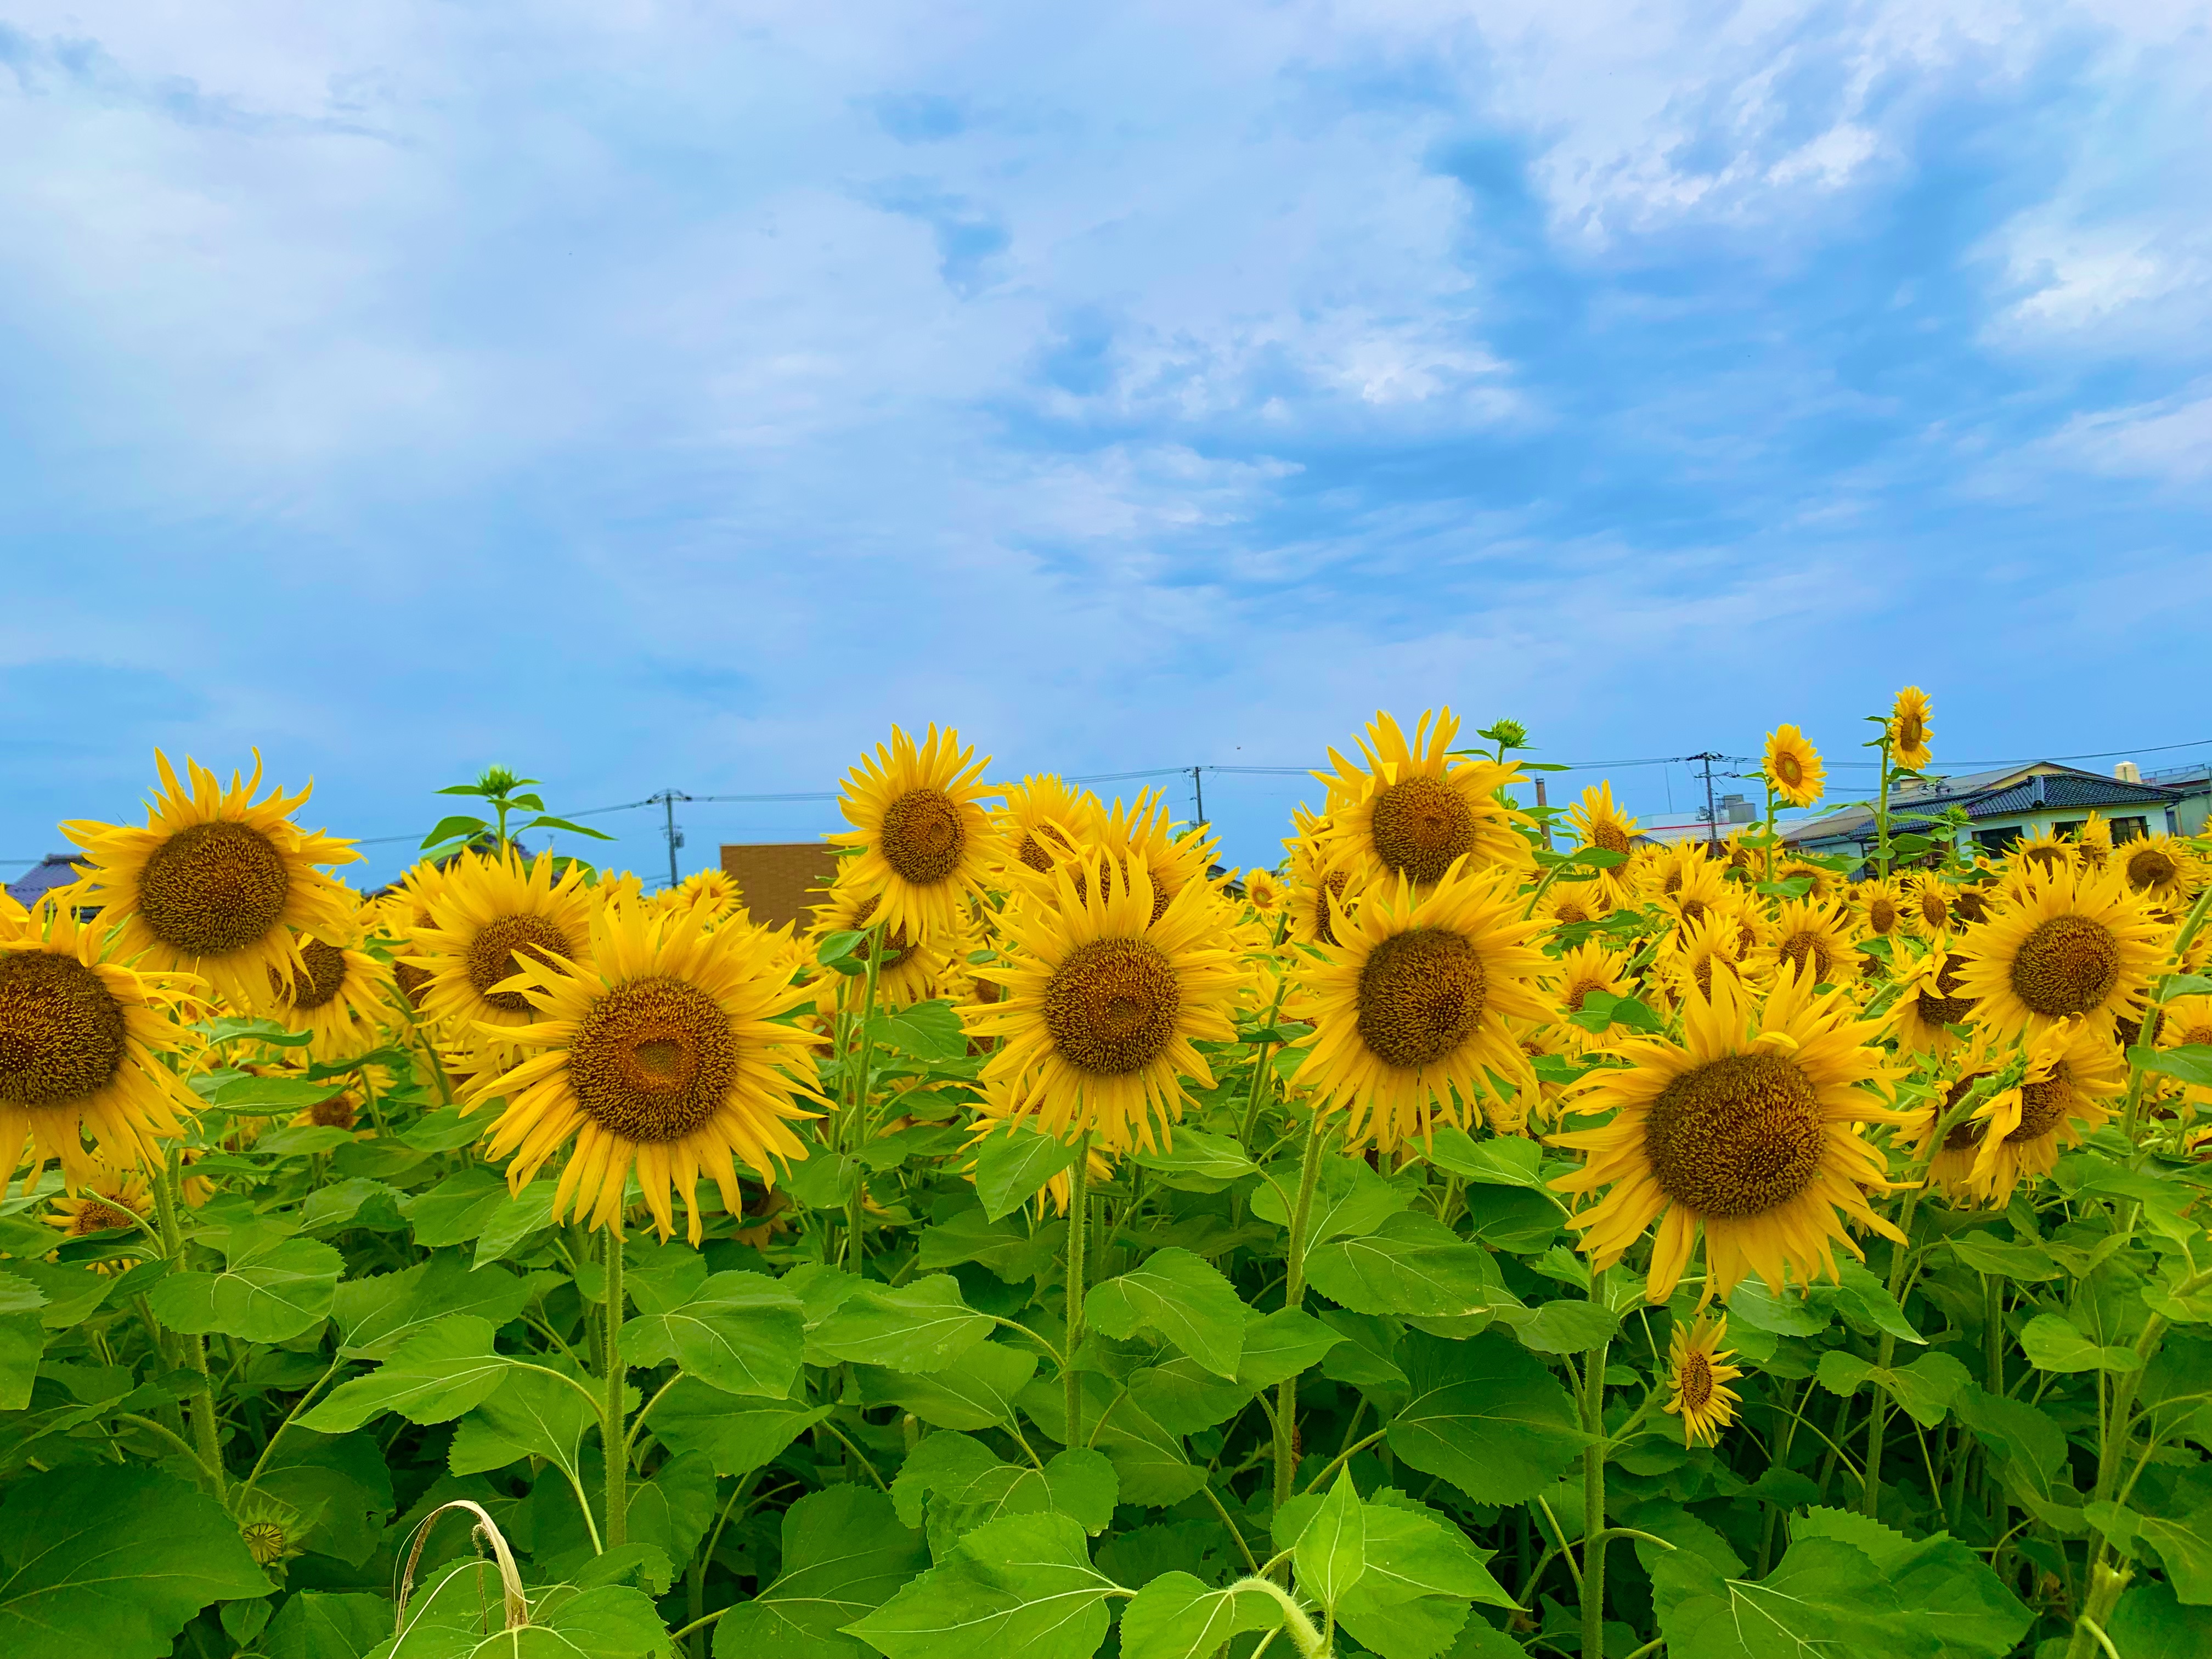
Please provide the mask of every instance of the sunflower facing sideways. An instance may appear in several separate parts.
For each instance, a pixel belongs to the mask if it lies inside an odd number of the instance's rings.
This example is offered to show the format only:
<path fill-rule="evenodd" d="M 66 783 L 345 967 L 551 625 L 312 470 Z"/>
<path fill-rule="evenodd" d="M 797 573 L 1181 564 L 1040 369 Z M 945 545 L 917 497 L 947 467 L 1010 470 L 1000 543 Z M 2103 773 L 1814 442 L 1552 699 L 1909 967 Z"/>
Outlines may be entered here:
<path fill-rule="evenodd" d="M 2060 1021 L 2081 1017 L 2100 1039 L 2109 1042 L 2118 1018 L 2140 1018 L 2153 974 L 2160 965 L 2165 930 L 2139 898 L 2130 893 L 2118 868 L 2099 872 L 2072 866 L 2024 873 L 2012 890 L 1999 896 L 1987 921 L 1967 931 L 1959 944 L 1968 962 L 1960 973 L 1960 994 L 1977 1001 L 1975 1018 L 2004 1039 L 2033 1038 Z"/>
<path fill-rule="evenodd" d="M 1930 758 L 1930 701 L 1922 689 L 1908 685 L 1897 694 L 1887 726 L 1893 764 L 1917 771 L 1923 769 Z"/>
<path fill-rule="evenodd" d="M 138 1176 L 102 1169 L 82 1193 L 58 1196 L 44 1220 L 70 1241 L 114 1231 L 124 1235 L 115 1243 L 126 1243 L 151 1233 L 149 1219 L 154 1205 L 144 1181 Z M 122 1261 L 100 1261 L 91 1264 L 94 1272 L 106 1275 L 131 1265 L 127 1259 Z"/>
<path fill-rule="evenodd" d="M 1516 873 L 1462 862 L 1424 893 L 1402 875 L 1368 889 L 1355 916 L 1336 912 L 1337 945 L 1322 950 L 1322 961 L 1302 963 L 1301 1016 L 1314 1022 L 1298 1082 L 1316 1093 L 1317 1112 L 1342 1112 L 1346 1144 L 1390 1151 L 1428 1138 L 1437 1117 L 1466 1128 L 1492 1073 L 1520 1089 L 1534 1086 L 1528 1059 L 1510 1021 L 1549 1022 L 1558 1017 L 1538 981 L 1557 970 L 1532 942 L 1547 930 L 1544 921 L 1523 920 Z"/>
<path fill-rule="evenodd" d="M 1727 1316 L 1702 1310 L 1690 1323 L 1676 1319 L 1670 1340 L 1668 1376 L 1671 1396 L 1662 1410 L 1681 1418 L 1685 1447 L 1717 1444 L 1721 1431 L 1735 1421 L 1741 1398 L 1728 1384 L 1744 1374 L 1741 1368 L 1730 1364 L 1734 1351 L 1723 1346 L 1727 1333 Z"/>
<path fill-rule="evenodd" d="M 1600 878 L 1611 891 L 1625 895 L 1627 890 L 1627 860 L 1632 852 L 1638 822 L 1621 812 L 1613 800 L 1608 781 L 1587 789 L 1569 812 L 1569 820 L 1583 846 L 1618 854 L 1623 861 L 1603 871 Z"/>
<path fill-rule="evenodd" d="M 2084 1018 L 2075 1018 L 2048 1026 L 2029 1042 L 2027 1074 L 2017 1087 L 2000 1091 L 1978 1109 L 1966 1127 L 1976 1130 L 1977 1150 L 1966 1186 L 1987 1207 L 2002 1208 L 2021 1181 L 2039 1179 L 2054 1167 L 2062 1146 L 2072 1146 L 2112 1119 L 2108 1103 L 2125 1091 L 2128 1069 L 2119 1051 Z"/>
<path fill-rule="evenodd" d="M 1528 815 L 1498 797 L 1498 791 L 1522 777 L 1515 765 L 1455 757 L 1449 750 L 1461 722 L 1448 708 L 1422 714 L 1410 744 L 1393 716 L 1379 712 L 1359 743 L 1364 766 L 1330 749 L 1334 771 L 1312 775 L 1328 787 L 1330 850 L 1340 849 L 1372 872 L 1405 878 L 1423 887 L 1438 881 L 1463 855 L 1476 864 L 1508 866 L 1517 871 L 1533 867 L 1533 854 L 1520 830 L 1534 825 Z"/>
<path fill-rule="evenodd" d="M 392 971 L 362 949 L 359 921 L 336 943 L 309 937 L 300 941 L 301 965 L 288 985 L 270 972 L 271 1015 L 290 1030 L 311 1033 L 307 1054 L 315 1060 L 329 1063 L 377 1047 L 385 997 L 395 986 Z"/>
<path fill-rule="evenodd" d="M 1820 799 L 1825 788 L 1825 769 L 1818 752 L 1796 726 L 1784 723 L 1766 738 L 1763 771 L 1778 794 L 1790 805 L 1800 808 L 1809 807 Z"/>
<path fill-rule="evenodd" d="M 520 989 L 507 984 L 521 961 L 591 963 L 593 908 L 608 901 L 585 887 L 582 870 L 574 865 L 556 878 L 550 854 L 541 854 L 526 866 L 511 845 L 493 857 L 465 853 L 447 867 L 428 900 L 432 923 L 415 928 L 406 964 L 428 975 L 415 998 L 420 1010 L 485 1066 L 495 1070 L 511 1063 L 516 1054 L 508 1031 L 534 1023 L 539 1016 Z"/>
<path fill-rule="evenodd" d="M 848 773 L 841 787 L 840 809 L 855 829 L 826 836 L 832 844 L 858 849 L 841 861 L 840 881 L 882 899 L 876 920 L 913 938 L 957 933 L 967 900 L 983 894 L 984 884 L 1001 854 L 998 836 L 981 800 L 995 793 L 981 780 L 989 761 L 972 761 L 973 749 L 959 748 L 957 734 L 931 725 L 919 746 L 900 728 Z"/>
<path fill-rule="evenodd" d="M 275 787 L 257 802 L 263 778 L 259 757 L 248 781 L 235 773 L 227 789 L 212 773 L 187 758 L 188 792 L 164 755 L 155 754 L 161 783 L 143 829 L 82 820 L 63 823 L 62 831 L 88 853 L 86 876 L 70 893 L 70 904 L 101 912 L 104 924 L 117 927 L 113 956 L 154 969 L 197 974 L 241 1012 L 268 1007 L 272 982 L 289 982 L 301 969 L 299 937 L 348 937 L 354 921 L 354 896 L 318 867 L 356 860 L 349 842 L 299 829 L 289 816 L 309 799 L 312 787 L 289 797 Z"/>
<path fill-rule="evenodd" d="M 1960 1042 L 1953 1029 L 1967 1023 L 1976 1005 L 1972 998 L 1961 994 L 1963 957 L 1938 946 L 1911 963 L 1899 976 L 1905 981 L 1896 1003 L 1893 1028 L 1901 1051 L 1938 1058 L 1954 1052 Z"/>
<path fill-rule="evenodd" d="M 1232 1014 L 1243 975 L 1224 936 L 1228 913 L 1206 883 L 1190 883 L 1156 915 L 1151 877 L 1139 863 L 1124 870 L 1102 848 L 1058 864 L 1050 879 L 1018 895 L 1000 915 L 1000 965 L 975 969 L 975 978 L 1000 985 L 1002 998 L 964 1006 L 958 1011 L 971 1036 L 998 1039 L 982 1081 L 1005 1085 L 1005 1115 L 1031 1117 L 1044 1133 L 1066 1140 L 1087 1132 L 1101 1149 L 1120 1153 L 1166 1145 L 1184 1106 L 1183 1077 L 1211 1088 L 1212 1074 L 1194 1041 L 1233 1041 Z"/>
<path fill-rule="evenodd" d="M 480 1079 L 468 1092 L 470 1107 L 504 1097 L 506 1106 L 489 1130 L 488 1156 L 508 1157 L 510 1189 L 519 1193 L 561 1148 L 574 1143 L 556 1189 L 551 1217 L 558 1224 L 571 1210 L 594 1227 L 619 1226 L 625 1184 L 633 1170 L 661 1238 L 673 1232 L 672 1193 L 686 1208 L 688 1241 L 698 1245 L 703 1229 L 693 1200 L 699 1178 L 711 1178 L 733 1219 L 742 1212 L 737 1162 L 772 1188 L 777 1166 L 806 1156 L 789 1122 L 815 1115 L 794 1099 L 820 1100 L 807 1074 L 816 1036 L 777 1019 L 805 994 L 793 991 L 771 934 L 747 924 L 727 922 L 710 931 L 690 912 L 654 915 L 635 904 L 604 904 L 591 917 L 587 962 L 522 958 L 503 988 L 526 997 L 536 1022 L 503 1030 L 530 1057 L 505 1073 Z"/>
<path fill-rule="evenodd" d="M 945 939 L 932 938 L 913 940 L 903 928 L 889 930 L 882 941 L 883 954 L 877 969 L 875 994 L 879 1003 L 889 1008 L 904 1008 L 939 994 L 940 984 L 950 969 L 951 952 Z M 869 930 L 879 906 L 880 899 L 841 881 L 833 884 L 816 908 L 811 937 L 816 945 L 833 933 Z M 834 1010 L 839 974 L 823 975 L 816 985 Z M 854 954 L 866 963 L 872 945 L 864 941 Z M 861 975 L 854 975 L 855 990 L 865 983 Z"/>
<path fill-rule="evenodd" d="M 1001 805 L 993 815 L 1006 859 L 1038 874 L 1045 873 L 1093 839 L 1092 829 L 1104 813 L 1096 796 L 1070 788 L 1057 775 L 1030 775 L 1001 790 Z"/>
<path fill-rule="evenodd" d="M 162 1157 L 161 1141 L 181 1133 L 180 1118 L 197 1108 L 197 1097 L 156 1055 L 193 1048 L 189 1034 L 169 1018 L 172 1012 L 197 1012 L 184 975 L 124 967 L 102 959 L 100 934 L 79 925 L 69 909 L 46 903 L 29 912 L 0 892 L 0 1191 L 18 1167 L 26 1167 L 26 1191 L 35 1183 L 46 1159 L 59 1159 L 67 1187 L 76 1190 Z"/>
<path fill-rule="evenodd" d="M 1607 1124 L 1552 1138 L 1587 1155 L 1585 1167 L 1552 1183 L 1554 1190 L 1598 1199 L 1569 1220 L 1597 1267 L 1610 1267 L 1658 1223 L 1645 1294 L 1654 1303 L 1668 1299 L 1689 1263 L 1699 1229 L 1705 1236 L 1708 1292 L 1724 1296 L 1751 1273 L 1778 1293 L 1790 1279 L 1835 1278 L 1834 1246 L 1852 1249 L 1842 1218 L 1897 1240 L 1901 1237 L 1869 1206 L 1868 1195 L 1890 1192 L 1883 1152 L 1860 1134 L 1860 1125 L 1906 1121 L 1868 1088 L 1887 1077 L 1876 1023 L 1855 1019 L 1840 991 L 1817 994 L 1808 976 L 1793 972 L 1760 1000 L 1747 986 L 1717 974 L 1712 1000 L 1694 999 L 1685 1006 L 1682 1040 L 1634 1038 L 1613 1050 L 1626 1066 L 1591 1074 L 1566 1104 L 1572 1113 L 1614 1113 Z"/>
<path fill-rule="evenodd" d="M 2130 889 L 2163 908 L 2174 908 L 2186 898 L 2199 873 L 2200 861 L 2187 843 L 2171 836 L 2160 836 L 2128 842 L 2118 860 Z"/>

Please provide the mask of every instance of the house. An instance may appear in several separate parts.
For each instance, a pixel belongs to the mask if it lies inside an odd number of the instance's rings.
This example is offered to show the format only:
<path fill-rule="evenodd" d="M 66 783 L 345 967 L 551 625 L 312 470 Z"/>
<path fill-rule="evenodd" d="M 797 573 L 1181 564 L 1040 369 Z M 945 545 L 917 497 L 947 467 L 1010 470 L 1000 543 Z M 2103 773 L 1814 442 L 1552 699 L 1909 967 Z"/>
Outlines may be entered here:
<path fill-rule="evenodd" d="M 816 894 L 830 884 L 838 869 L 835 849 L 823 841 L 792 843 L 725 844 L 720 847 L 720 866 L 735 882 L 753 921 L 776 927 L 795 921 L 802 933 L 811 924 Z"/>
<path fill-rule="evenodd" d="M 2191 765 L 2157 770 L 2142 775 L 2144 782 L 2181 791 L 2184 797 L 2178 808 L 2179 834 L 2191 836 L 2204 834 L 2209 818 L 2212 818 L 2212 762 L 2200 762 Z"/>
<path fill-rule="evenodd" d="M 1955 808 L 1968 820 L 1959 834 L 1959 848 L 1998 855 L 2040 829 L 2064 836 L 2078 833 L 2094 809 L 2106 821 L 2115 843 L 2154 834 L 2191 834 L 2204 822 L 2206 803 L 2203 782 L 2197 789 L 2144 780 L 2133 763 L 2122 762 L 2110 775 L 2045 760 L 1903 787 L 1891 796 L 1891 834 L 1925 833 L 1944 812 Z M 1865 855 L 1875 843 L 1874 813 L 1869 806 L 1856 805 L 1779 827 L 1784 843 L 1810 853 L 1828 855 Z"/>
<path fill-rule="evenodd" d="M 18 879 L 8 884 L 5 890 L 10 898 L 27 908 L 52 890 L 75 882 L 82 873 L 74 861 L 81 854 L 50 854 Z"/>

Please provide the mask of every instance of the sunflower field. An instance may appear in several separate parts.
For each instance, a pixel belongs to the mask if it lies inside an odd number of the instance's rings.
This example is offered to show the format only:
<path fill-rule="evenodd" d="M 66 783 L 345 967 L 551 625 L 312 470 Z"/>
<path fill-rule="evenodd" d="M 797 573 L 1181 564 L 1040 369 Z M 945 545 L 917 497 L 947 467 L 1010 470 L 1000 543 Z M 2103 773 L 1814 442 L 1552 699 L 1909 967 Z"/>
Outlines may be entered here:
<path fill-rule="evenodd" d="M 0 1129 L 13 1162 L 0 1212 L 0 1658 L 643 1659 L 1519 1658 L 2190 1659 L 2212 1654 L 2211 844 L 2045 835 L 1990 859 L 1947 820 L 1900 818 L 1892 801 L 1932 764 L 1927 699 L 1910 688 L 1869 725 L 1880 776 L 1867 857 L 1824 861 L 1784 846 L 1775 812 L 1822 799 L 1822 759 L 1793 726 L 1768 738 L 1764 822 L 1673 847 L 1643 837 L 1601 785 L 1564 811 L 1530 806 L 1528 733 L 1382 716 L 1328 762 L 1277 867 L 1231 872 L 1150 792 L 1110 805 L 1047 775 L 1001 781 L 951 732 L 898 732 L 846 775 L 836 869 L 805 932 L 761 924 L 719 871 L 663 890 L 524 844 L 581 830 L 511 773 L 486 772 L 398 882 L 366 896 L 340 882 L 350 845 L 297 823 L 308 796 L 163 760 L 144 826 L 70 823 L 82 878 L 30 909 L 0 902 Z"/>

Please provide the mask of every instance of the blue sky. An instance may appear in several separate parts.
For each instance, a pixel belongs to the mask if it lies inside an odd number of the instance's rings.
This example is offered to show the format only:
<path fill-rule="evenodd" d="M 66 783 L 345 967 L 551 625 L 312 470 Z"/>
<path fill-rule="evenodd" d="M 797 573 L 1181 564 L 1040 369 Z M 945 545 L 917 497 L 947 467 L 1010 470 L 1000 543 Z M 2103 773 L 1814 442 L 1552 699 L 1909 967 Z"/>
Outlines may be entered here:
<path fill-rule="evenodd" d="M 1754 750 L 1765 728 L 1792 719 L 1840 758 L 1899 683 L 1934 695 L 1940 761 L 1996 761 L 2212 739 L 2212 38 L 2201 5 L 1127 5 L 1088 18 L 1029 6 L 141 3 L 0 2 L 0 858 L 46 852 L 62 817 L 136 817 L 157 745 L 318 785 L 309 821 L 368 838 L 426 826 L 434 787 L 496 760 L 544 777 L 556 805 L 599 806 L 673 785 L 697 794 L 822 791 L 893 722 L 953 721 L 1011 773 L 1316 763 L 1379 708 L 1521 718 L 1557 761 Z M 1206 800 L 1236 862 L 1272 860 L 1297 780 L 1215 775 Z M 688 806 L 686 870 L 721 839 L 780 839 L 832 827 L 830 808 L 800 803 Z M 1688 805 L 1682 768 L 1616 771 L 1633 808 Z M 617 860 L 665 868 L 653 817 L 629 813 Z"/>

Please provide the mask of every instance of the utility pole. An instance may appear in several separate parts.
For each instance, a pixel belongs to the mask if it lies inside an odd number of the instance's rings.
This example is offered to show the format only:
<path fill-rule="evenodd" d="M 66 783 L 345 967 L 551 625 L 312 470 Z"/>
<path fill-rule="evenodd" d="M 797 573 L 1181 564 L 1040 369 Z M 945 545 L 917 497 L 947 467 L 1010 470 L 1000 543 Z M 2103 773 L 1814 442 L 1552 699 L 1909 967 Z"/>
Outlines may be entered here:
<path fill-rule="evenodd" d="M 691 800 L 691 796 L 671 787 L 649 797 L 648 800 L 664 803 L 665 812 L 665 836 L 668 848 L 669 866 L 669 884 L 672 889 L 679 884 L 678 851 L 684 843 L 683 832 L 676 824 L 673 815 L 673 805 L 678 800 Z"/>
<path fill-rule="evenodd" d="M 1727 757 L 1717 753 L 1707 751 L 1684 757 L 1687 759 L 1702 762 L 1706 802 L 1709 848 L 1717 852 L 1718 842 L 1717 817 L 1712 786 L 1712 763 Z"/>
<path fill-rule="evenodd" d="M 1548 807 L 1546 780 L 1539 776 L 1534 781 L 1535 804 L 1540 810 Z M 1548 851 L 1553 848 L 1553 831 L 1549 817 L 1546 817 L 1541 822 L 1541 830 L 1544 845 Z"/>
<path fill-rule="evenodd" d="M 1193 777 L 1196 805 L 1196 815 L 1199 824 L 1203 827 L 1206 822 L 1203 802 L 1201 766 L 1194 765 L 1189 769 Z"/>

